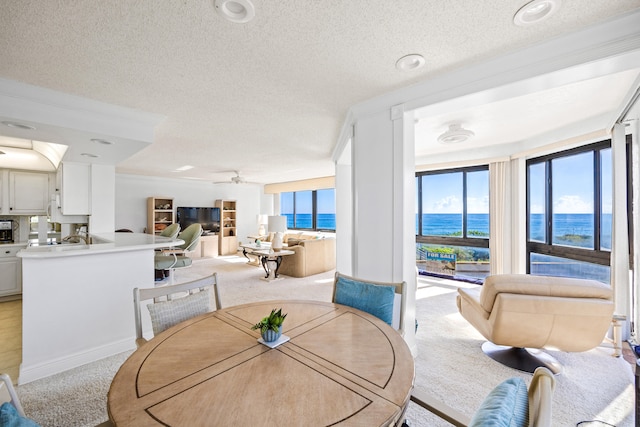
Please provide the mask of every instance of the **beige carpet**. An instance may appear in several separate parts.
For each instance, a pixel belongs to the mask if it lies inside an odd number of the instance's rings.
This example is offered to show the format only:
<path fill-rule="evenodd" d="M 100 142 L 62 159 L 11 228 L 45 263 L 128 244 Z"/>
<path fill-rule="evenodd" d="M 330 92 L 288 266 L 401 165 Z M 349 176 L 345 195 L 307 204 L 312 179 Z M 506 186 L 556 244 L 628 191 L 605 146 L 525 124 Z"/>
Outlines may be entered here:
<path fill-rule="evenodd" d="M 419 353 L 416 359 L 416 387 L 431 393 L 434 397 L 471 416 L 488 392 L 501 381 L 512 376 L 520 376 L 528 382 L 531 377 L 502 366 L 483 355 L 480 349 L 482 337 L 458 314 L 455 305 L 455 287 L 445 280 L 437 280 L 420 281 L 417 297 L 418 339 Z M 563 375 L 557 377 L 557 386 L 554 398 L 554 426 L 574 426 L 580 421 L 597 419 L 619 427 L 632 427 L 634 423 L 634 378 L 630 366 L 621 358 L 610 357 L 611 348 L 602 347 L 585 353 L 551 353 L 566 366 Z M 46 427 L 94 426 L 106 419 L 106 396 L 111 379 L 129 353 L 124 353 L 45 379 L 20 386 L 18 390 L 27 414 Z M 193 267 L 176 272 L 176 282 L 185 281 L 217 271 L 223 307 L 254 301 L 274 299 L 311 299 L 329 301 L 331 297 L 333 271 L 301 279 L 291 278 L 270 282 L 260 280 L 265 271 L 255 266 L 247 266 L 244 257 L 222 257 L 215 259 L 196 260 Z M 434 427 L 450 425 L 411 403 L 407 413 L 407 420 L 411 427 Z"/>

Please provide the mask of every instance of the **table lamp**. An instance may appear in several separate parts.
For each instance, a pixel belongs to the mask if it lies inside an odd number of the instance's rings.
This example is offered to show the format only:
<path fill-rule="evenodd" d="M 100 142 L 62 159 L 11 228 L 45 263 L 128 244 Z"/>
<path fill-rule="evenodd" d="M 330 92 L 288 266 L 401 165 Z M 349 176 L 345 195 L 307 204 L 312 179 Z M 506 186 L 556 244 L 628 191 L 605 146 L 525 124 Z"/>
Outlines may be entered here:
<path fill-rule="evenodd" d="M 276 252 L 281 251 L 283 244 L 283 235 L 286 230 L 287 222 L 287 218 L 284 216 L 268 216 L 268 231 L 275 233 L 271 243 L 271 248 Z"/>
<path fill-rule="evenodd" d="M 257 215 L 257 221 L 259 229 L 258 230 L 258 236 L 265 236 L 266 234 L 266 226 L 268 223 L 268 215 L 264 214 L 261 214 Z"/>

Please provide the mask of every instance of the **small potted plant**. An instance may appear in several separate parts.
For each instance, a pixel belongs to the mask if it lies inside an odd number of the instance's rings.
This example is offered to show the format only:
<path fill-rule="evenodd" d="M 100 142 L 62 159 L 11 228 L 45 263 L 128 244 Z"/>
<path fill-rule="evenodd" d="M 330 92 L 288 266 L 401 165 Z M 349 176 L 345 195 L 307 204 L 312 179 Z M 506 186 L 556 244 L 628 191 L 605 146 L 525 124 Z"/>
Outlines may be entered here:
<path fill-rule="evenodd" d="M 251 330 L 260 330 L 262 338 L 265 342 L 270 342 L 278 340 L 282 333 L 282 325 L 287 315 L 281 313 L 281 309 L 272 309 L 272 310 L 269 316 L 265 317 L 259 322 L 252 326 Z"/>

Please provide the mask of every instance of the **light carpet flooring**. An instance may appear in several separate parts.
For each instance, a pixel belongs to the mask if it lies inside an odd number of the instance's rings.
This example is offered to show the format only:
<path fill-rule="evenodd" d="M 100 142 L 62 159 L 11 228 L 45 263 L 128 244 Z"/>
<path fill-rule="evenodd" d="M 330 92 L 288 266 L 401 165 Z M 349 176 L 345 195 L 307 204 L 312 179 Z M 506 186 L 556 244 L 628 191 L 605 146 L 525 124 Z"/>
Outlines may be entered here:
<path fill-rule="evenodd" d="M 514 376 L 522 377 L 528 384 L 531 376 L 505 367 L 483 355 L 480 347 L 484 339 L 458 314 L 455 304 L 456 286 L 472 287 L 476 285 L 456 284 L 445 280 L 420 278 L 417 295 L 418 347 L 415 387 L 430 393 L 436 398 L 465 414 L 471 416 L 491 389 L 504 379 Z M 580 421 L 597 419 L 618 427 L 632 427 L 634 423 L 634 378 L 630 365 L 621 358 L 614 358 L 610 347 L 603 346 L 584 353 L 551 352 L 565 367 L 564 373 L 558 377 L 553 403 L 553 426 L 574 426 Z M 26 413 L 44 426 L 94 426 L 106 419 L 106 396 L 111 379 L 130 351 L 60 374 L 20 386 L 18 390 Z M 218 272 L 220 294 L 223 307 L 254 301 L 277 299 L 311 299 L 327 301 L 331 299 L 333 271 L 301 279 L 291 278 L 270 282 L 260 280 L 264 273 L 261 268 L 246 265 L 246 258 L 232 256 L 209 259 L 196 260 L 193 267 L 176 272 L 176 281 L 180 282 Z M 411 403 L 405 416 L 411 427 L 437 427 L 450 425 Z"/>

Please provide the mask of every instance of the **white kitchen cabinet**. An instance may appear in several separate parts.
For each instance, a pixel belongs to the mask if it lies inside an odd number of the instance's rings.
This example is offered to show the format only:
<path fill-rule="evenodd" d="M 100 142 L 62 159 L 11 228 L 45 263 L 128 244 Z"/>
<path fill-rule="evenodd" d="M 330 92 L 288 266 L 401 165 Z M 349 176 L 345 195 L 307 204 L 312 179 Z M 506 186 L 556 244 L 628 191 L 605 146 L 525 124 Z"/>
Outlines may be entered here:
<path fill-rule="evenodd" d="M 59 192 L 59 207 L 63 215 L 90 215 L 91 181 L 91 170 L 89 164 L 63 162 L 58 169 L 57 180 L 57 184 Z"/>
<path fill-rule="evenodd" d="M 3 212 L 14 215 L 46 215 L 49 198 L 49 174 L 45 173 L 16 171 L 9 171 L 9 207 Z"/>
<path fill-rule="evenodd" d="M 0 247 L 0 297 L 20 294 L 22 290 L 21 265 L 21 258 L 16 257 L 16 253 L 24 247 L 13 246 L 9 247 Z"/>

